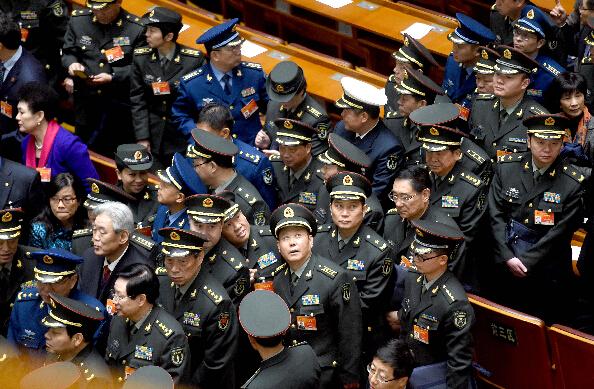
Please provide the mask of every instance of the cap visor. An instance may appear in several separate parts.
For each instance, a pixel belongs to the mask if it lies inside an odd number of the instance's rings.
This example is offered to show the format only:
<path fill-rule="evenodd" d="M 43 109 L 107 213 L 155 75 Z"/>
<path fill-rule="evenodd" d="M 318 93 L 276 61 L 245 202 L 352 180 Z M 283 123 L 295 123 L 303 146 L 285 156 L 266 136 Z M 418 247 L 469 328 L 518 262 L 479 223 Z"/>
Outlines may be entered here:
<path fill-rule="evenodd" d="M 133 165 L 126 165 L 130 170 L 137 171 L 141 171 L 148 170 L 152 167 L 153 163 L 153 161 L 151 161 L 146 163 Z"/>
<path fill-rule="evenodd" d="M 349 105 L 341 98 L 335 102 L 335 106 L 339 108 L 343 109 L 354 108 Z"/>
<path fill-rule="evenodd" d="M 443 151 L 447 149 L 448 147 L 449 146 L 439 144 L 429 143 L 423 143 L 422 146 L 422 148 L 428 151 L 435 152 Z"/>
<path fill-rule="evenodd" d="M 58 276 L 45 274 L 41 274 L 37 272 L 35 272 L 35 279 L 40 282 L 50 284 L 56 283 L 60 281 L 63 277 L 64 276 Z"/>
<path fill-rule="evenodd" d="M 292 93 L 286 94 L 280 94 L 276 92 L 272 89 L 271 85 L 267 84 L 266 89 L 267 87 L 267 92 L 270 99 L 276 102 L 285 103 L 289 101 L 295 96 L 296 92 L 296 91 Z"/>
<path fill-rule="evenodd" d="M 64 324 L 52 318 L 51 316 L 47 315 L 41 321 L 44 326 L 51 328 L 62 328 L 67 326 Z"/>
<path fill-rule="evenodd" d="M 105 8 L 108 5 L 113 3 L 98 3 L 91 1 L 87 1 L 86 3 L 86 7 L 91 9 L 98 10 Z"/>
<path fill-rule="evenodd" d="M 456 44 L 466 44 L 469 43 L 459 37 L 453 32 L 451 32 L 447 37 L 450 41 Z"/>

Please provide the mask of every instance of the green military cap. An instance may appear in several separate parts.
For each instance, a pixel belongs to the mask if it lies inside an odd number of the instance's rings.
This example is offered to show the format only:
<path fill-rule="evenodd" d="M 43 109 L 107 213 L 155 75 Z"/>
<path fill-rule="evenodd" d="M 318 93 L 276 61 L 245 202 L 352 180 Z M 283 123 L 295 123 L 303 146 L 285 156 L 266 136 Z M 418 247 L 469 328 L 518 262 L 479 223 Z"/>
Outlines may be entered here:
<path fill-rule="evenodd" d="M 560 114 L 549 114 L 547 115 L 537 115 L 526 118 L 523 123 L 527 128 L 527 133 L 538 138 L 548 140 L 556 140 L 563 139 L 564 136 L 570 134 L 570 129 L 569 131 L 570 124 L 569 119 Z"/>
<path fill-rule="evenodd" d="M 224 212 L 224 222 L 228 221 L 235 217 L 240 210 L 239 205 L 235 201 L 235 193 L 231 191 L 226 190 L 219 193 L 218 195 L 228 201 L 230 205 Z"/>
<path fill-rule="evenodd" d="M 24 218 L 24 213 L 21 208 L 12 208 L 8 209 L 0 210 L 0 240 L 10 240 L 19 238 L 21 234 L 22 225 Z"/>
<path fill-rule="evenodd" d="M 444 249 L 450 251 L 455 249 L 464 239 L 463 235 L 459 228 L 452 224 L 445 224 L 439 221 L 417 219 L 410 221 L 415 229 L 415 236 L 410 249 L 416 254 L 426 254 L 439 249 Z"/>
<path fill-rule="evenodd" d="M 482 74 L 495 74 L 495 66 L 496 60 L 501 56 L 498 52 L 490 48 L 486 47 L 479 47 L 480 55 L 478 60 L 473 69 L 475 73 Z"/>
<path fill-rule="evenodd" d="M 225 211 L 230 207 L 230 203 L 222 197 L 206 194 L 197 194 L 186 198 L 184 203 L 187 209 L 188 216 L 192 218 L 195 221 L 199 223 L 211 224 L 220 222 L 225 217 Z"/>
<path fill-rule="evenodd" d="M 111 4 L 116 3 L 116 0 L 87 0 L 86 3 L 86 7 L 96 10 L 98 10 L 102 9 Z"/>
<path fill-rule="evenodd" d="M 341 170 L 356 172 L 365 175 L 368 171 L 371 165 L 371 160 L 368 155 L 359 148 L 340 136 L 332 132 L 328 137 L 328 142 L 329 148 L 323 153 L 318 156 L 319 160 L 328 165 L 336 165 L 341 168 Z"/>
<path fill-rule="evenodd" d="M 163 7 L 154 7 L 154 8 L 142 16 L 141 22 L 145 25 L 150 25 L 161 24 L 165 23 L 170 24 L 179 25 L 180 29 L 182 26 L 182 16 L 177 12 L 167 8 Z"/>
<path fill-rule="evenodd" d="M 203 250 L 203 246 L 206 239 L 198 233 L 187 230 L 175 228 L 162 228 L 157 232 L 165 239 L 160 243 L 161 249 L 161 253 L 168 257 L 184 257 L 190 255 L 191 253 Z"/>
<path fill-rule="evenodd" d="M 150 169 L 153 164 L 153 158 L 151 154 L 144 145 L 136 144 L 121 144 L 116 148 L 115 158 L 116 164 L 120 167 L 126 167 L 134 171 L 144 171 Z"/>
<path fill-rule="evenodd" d="M 462 142 L 462 138 L 466 137 L 466 134 L 456 129 L 438 125 L 421 125 L 417 137 L 417 138 L 422 144 L 423 149 L 434 152 L 442 151 L 452 147 L 459 148 Z"/>
<path fill-rule="evenodd" d="M 456 123 L 460 114 L 460 110 L 457 104 L 450 103 L 440 103 L 436 104 L 431 104 L 417 109 L 410 114 L 409 119 L 414 123 L 418 125 L 435 125 L 435 124 L 452 128 L 456 128 Z"/>
<path fill-rule="evenodd" d="M 42 324 L 47 327 L 51 328 L 68 327 L 72 327 L 88 333 L 94 333 L 105 318 L 101 312 L 79 301 L 53 293 L 49 293 L 50 299 L 49 305 L 50 307 L 47 317 L 42 318 Z"/>
<path fill-rule="evenodd" d="M 191 131 L 195 144 L 189 147 L 186 156 L 190 158 L 196 158 L 201 157 L 205 159 L 210 160 L 228 165 L 232 164 L 235 156 L 239 151 L 238 147 L 231 141 L 197 128 Z"/>
<path fill-rule="evenodd" d="M 399 85 L 396 85 L 396 89 L 402 94 L 407 95 L 416 95 L 432 103 L 436 95 L 443 95 L 444 93 L 443 89 L 428 77 L 418 70 L 413 69 L 409 66 L 405 65 L 405 70 L 406 70 L 404 78 Z"/>
<path fill-rule="evenodd" d="M 67 389 L 73 387 L 81 377 L 81 372 L 75 364 L 71 362 L 55 362 L 32 371 L 23 377 L 20 382 L 20 389 Z"/>
<path fill-rule="evenodd" d="M 496 73 L 507 74 L 513 74 L 524 73 L 531 74 L 536 72 L 539 66 L 539 64 L 522 52 L 510 46 L 500 45 L 496 49 L 500 56 L 500 57 L 496 59 L 496 63 L 494 68 Z"/>
<path fill-rule="evenodd" d="M 351 77 L 346 76 L 341 78 L 341 86 L 343 90 L 343 95 L 334 103 L 338 108 L 345 109 L 357 109 L 366 111 L 378 107 L 385 105 L 388 101 L 383 88 L 377 88 L 370 84 Z"/>
<path fill-rule="evenodd" d="M 146 365 L 148 366 L 143 366 L 138 369 L 131 375 L 127 379 L 122 389 L 174 389 L 174 383 L 172 377 L 166 370 L 161 367 L 152 365 Z"/>
<path fill-rule="evenodd" d="M 425 71 L 430 66 L 438 67 L 439 65 L 427 48 L 418 41 L 406 33 L 403 33 L 404 38 L 403 45 L 396 51 L 391 54 L 393 58 L 401 62 L 409 64 L 413 68 Z"/>
<path fill-rule="evenodd" d="M 280 145 L 289 146 L 293 146 L 307 143 L 311 143 L 313 135 L 317 133 L 317 130 L 306 123 L 291 119 L 280 118 L 275 120 L 274 123 L 278 128 L 277 135 L 277 141 Z"/>
<path fill-rule="evenodd" d="M 278 207 L 272 214 L 270 220 L 270 228 L 276 238 L 278 238 L 279 231 L 286 227 L 298 226 L 306 228 L 310 232 L 312 236 L 315 236 L 317 229 L 317 223 L 315 218 L 311 212 L 306 208 L 298 204 L 291 203 Z"/>
<path fill-rule="evenodd" d="M 272 338 L 284 334 L 289 327 L 291 320 L 291 316 L 288 306 L 280 296 L 273 292 L 268 290 L 256 290 L 249 293 L 242 301 L 239 307 L 239 320 L 242 327 L 247 334 L 256 338 Z"/>
<path fill-rule="evenodd" d="M 267 77 L 266 86 L 268 96 L 274 101 L 285 103 L 292 99 L 305 83 L 305 79 L 302 68 L 292 61 L 282 61 L 275 66 Z"/>
<path fill-rule="evenodd" d="M 114 185 L 92 178 L 86 178 L 90 185 L 91 190 L 88 194 L 83 204 L 85 208 L 93 210 L 99 205 L 111 201 L 119 202 L 127 204 L 135 200 L 135 198 L 118 187 Z"/>
<path fill-rule="evenodd" d="M 342 200 L 364 200 L 371 195 L 372 186 L 368 179 L 359 174 L 351 172 L 339 172 L 331 177 L 326 184 L 327 189 L 331 198 L 331 199 Z"/>

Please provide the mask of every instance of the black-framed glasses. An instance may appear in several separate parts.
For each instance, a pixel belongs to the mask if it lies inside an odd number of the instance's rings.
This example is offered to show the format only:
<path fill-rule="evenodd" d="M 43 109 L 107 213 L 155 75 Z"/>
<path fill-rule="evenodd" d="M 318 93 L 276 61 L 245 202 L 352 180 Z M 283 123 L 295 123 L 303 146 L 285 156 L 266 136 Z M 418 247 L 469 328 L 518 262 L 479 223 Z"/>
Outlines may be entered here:
<path fill-rule="evenodd" d="M 205 160 L 207 161 L 203 161 L 202 163 L 197 164 L 193 164 L 193 168 L 196 168 L 212 161 L 208 160 Z"/>
<path fill-rule="evenodd" d="M 418 261 L 419 262 L 424 262 L 438 257 L 442 255 L 442 254 L 435 255 L 431 257 L 425 258 L 418 254 L 413 254 L 414 259 Z"/>
<path fill-rule="evenodd" d="M 382 373 L 381 374 L 371 362 L 367 366 L 367 371 L 371 377 L 375 375 L 378 382 L 382 384 L 385 384 L 389 382 L 397 380 L 398 378 L 387 379 Z"/>
<path fill-rule="evenodd" d="M 51 196 L 49 200 L 54 203 L 58 204 L 61 202 L 65 205 L 69 205 L 75 202 L 77 199 L 76 197 L 70 196 L 61 197 Z"/>

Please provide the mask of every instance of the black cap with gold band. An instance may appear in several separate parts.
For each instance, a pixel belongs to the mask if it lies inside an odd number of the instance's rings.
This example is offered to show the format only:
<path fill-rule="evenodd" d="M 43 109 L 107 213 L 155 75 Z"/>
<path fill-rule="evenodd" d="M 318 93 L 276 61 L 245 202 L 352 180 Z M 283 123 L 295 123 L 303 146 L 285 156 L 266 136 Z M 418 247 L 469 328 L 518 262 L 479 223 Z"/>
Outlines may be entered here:
<path fill-rule="evenodd" d="M 522 52 L 510 46 L 500 45 L 496 49 L 500 56 L 500 57 L 496 59 L 496 63 L 494 67 L 495 72 L 503 74 L 515 74 L 522 73 L 531 74 L 536 72 L 540 65 L 535 61 Z"/>
<path fill-rule="evenodd" d="M 186 198 L 184 203 L 187 209 L 187 213 L 190 218 L 196 222 L 200 223 L 211 224 L 217 223 L 222 221 L 225 215 L 225 211 L 230 207 L 230 203 L 222 197 L 206 194 L 197 194 Z"/>
<path fill-rule="evenodd" d="M 332 200 L 364 200 L 371 195 L 372 186 L 368 179 L 361 175 L 353 172 L 339 172 L 331 177 L 326 184 L 326 187 Z"/>
<path fill-rule="evenodd" d="M 273 68 L 266 80 L 266 87 L 268 96 L 274 101 L 285 103 L 292 99 L 305 83 L 305 79 L 302 68 L 292 61 L 282 61 Z"/>
<path fill-rule="evenodd" d="M 415 230 L 415 236 L 413 241 L 410 246 L 413 253 L 422 255 L 427 254 L 435 250 L 446 250 L 449 252 L 453 251 L 464 240 L 464 236 L 458 227 L 453 224 L 446 224 L 438 221 L 418 219 L 411 222 Z"/>
<path fill-rule="evenodd" d="M 534 136 L 541 139 L 548 140 L 558 140 L 563 139 L 564 136 L 571 135 L 570 129 L 570 121 L 564 115 L 558 114 L 554 115 L 550 114 L 548 115 L 537 115 L 526 118 L 523 123 L 527 128 L 527 132 L 529 136 Z"/>
<path fill-rule="evenodd" d="M 409 64 L 412 68 L 419 69 L 426 73 L 428 67 L 431 66 L 438 67 L 439 65 L 427 48 L 420 43 L 416 39 L 405 33 L 403 33 L 404 40 L 403 41 L 404 44 L 396 51 L 391 54 L 393 58 L 401 62 Z"/>
<path fill-rule="evenodd" d="M 94 333 L 104 319 L 103 313 L 79 301 L 50 292 L 49 296 L 50 298 L 48 315 L 42 319 L 42 324 L 47 327 L 53 328 L 62 327 L 74 327 L 78 329 L 83 330 L 87 333 Z"/>
<path fill-rule="evenodd" d="M 278 239 L 279 231 L 287 227 L 302 227 L 308 230 L 313 237 L 317 232 L 317 223 L 315 217 L 308 209 L 303 206 L 298 204 L 290 203 L 279 207 L 273 212 L 270 218 L 270 228 L 276 238 Z"/>
<path fill-rule="evenodd" d="M 7 240 L 18 239 L 21 234 L 22 225 L 24 218 L 24 212 L 19 208 L 12 208 L 8 209 L 0 210 L 0 240 Z"/>
<path fill-rule="evenodd" d="M 359 148 L 345 139 L 334 133 L 328 134 L 328 142 L 329 148 L 323 153 L 318 155 L 318 159 L 326 165 L 335 165 L 339 167 L 341 171 L 351 171 L 365 175 L 368 173 L 371 165 L 371 160 L 368 155 Z"/>
<path fill-rule="evenodd" d="M 418 133 L 417 138 L 422 144 L 422 148 L 429 151 L 436 152 L 442 151 L 451 148 L 459 148 L 466 134 L 456 129 L 451 128 L 435 124 L 433 125 L 421 125 Z"/>
<path fill-rule="evenodd" d="M 495 68 L 496 60 L 501 56 L 498 52 L 490 48 L 486 47 L 479 47 L 480 56 L 478 60 L 473 69 L 474 72 L 478 74 L 484 74 L 486 75 L 495 73 Z"/>
<path fill-rule="evenodd" d="M 195 232 L 187 230 L 174 228 L 161 228 L 158 233 L 165 239 L 160 244 L 161 251 L 165 256 L 174 258 L 185 257 L 189 255 L 203 250 L 203 246 L 206 239 L 201 235 Z"/>
<path fill-rule="evenodd" d="M 432 103 L 436 95 L 443 95 L 444 93 L 443 89 L 428 77 L 418 70 L 413 69 L 409 66 L 405 64 L 405 70 L 406 70 L 404 78 L 399 85 L 394 86 L 401 94 L 408 95 L 415 95 L 427 100 L 428 103 Z"/>
<path fill-rule="evenodd" d="M 239 150 L 237 146 L 231 141 L 198 128 L 191 130 L 191 134 L 195 144 L 189 147 L 188 148 L 186 156 L 190 158 L 202 158 L 216 162 L 219 164 L 223 163 L 224 165 L 229 166 L 233 164 L 235 155 L 238 154 Z"/>
<path fill-rule="evenodd" d="M 88 193 L 83 205 L 86 209 L 95 209 L 100 204 L 110 201 L 120 202 L 126 204 L 136 200 L 135 198 L 116 186 L 108 183 L 103 182 L 93 178 L 86 178 L 90 185 L 91 191 Z"/>
<path fill-rule="evenodd" d="M 151 168 L 153 164 L 153 158 L 151 154 L 144 145 L 136 144 L 122 144 L 117 147 L 115 155 L 115 162 L 119 169 L 126 167 L 134 171 L 145 171 Z"/>
<path fill-rule="evenodd" d="M 86 3 L 86 7 L 96 10 L 98 10 L 102 9 L 111 4 L 116 3 L 117 0 L 87 0 Z"/>
<path fill-rule="evenodd" d="M 305 123 L 292 119 L 278 118 L 274 122 L 278 129 L 277 134 L 277 141 L 280 145 L 289 146 L 295 146 L 295 145 L 311 143 L 313 135 L 317 133 L 317 130 Z"/>
<path fill-rule="evenodd" d="M 385 105 L 388 101 L 383 88 L 377 88 L 372 85 L 351 77 L 343 77 L 341 80 L 341 84 L 343 91 L 343 95 L 334 103 L 338 108 L 345 109 L 356 109 L 365 111 Z"/>

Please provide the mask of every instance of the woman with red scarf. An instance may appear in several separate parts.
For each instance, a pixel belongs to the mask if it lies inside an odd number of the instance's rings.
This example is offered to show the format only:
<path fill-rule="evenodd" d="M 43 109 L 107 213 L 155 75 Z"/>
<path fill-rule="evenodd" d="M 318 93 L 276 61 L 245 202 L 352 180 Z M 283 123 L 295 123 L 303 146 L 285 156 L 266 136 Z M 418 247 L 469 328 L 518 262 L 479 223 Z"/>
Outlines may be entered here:
<path fill-rule="evenodd" d="M 21 89 L 19 102 L 17 107 L 18 111 L 16 119 L 21 132 L 27 134 L 23 140 L 21 145 L 24 164 L 28 167 L 36 169 L 40 174 L 42 182 L 49 182 L 60 173 L 69 172 L 86 185 L 87 193 L 89 189 L 86 177 L 100 178 L 90 159 L 87 147 L 80 139 L 59 125 L 54 119 L 57 106 L 57 97 L 54 91 L 46 85 L 38 82 L 26 83 Z"/>

